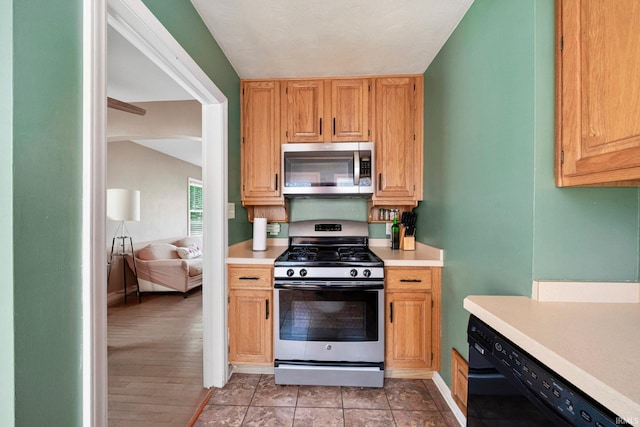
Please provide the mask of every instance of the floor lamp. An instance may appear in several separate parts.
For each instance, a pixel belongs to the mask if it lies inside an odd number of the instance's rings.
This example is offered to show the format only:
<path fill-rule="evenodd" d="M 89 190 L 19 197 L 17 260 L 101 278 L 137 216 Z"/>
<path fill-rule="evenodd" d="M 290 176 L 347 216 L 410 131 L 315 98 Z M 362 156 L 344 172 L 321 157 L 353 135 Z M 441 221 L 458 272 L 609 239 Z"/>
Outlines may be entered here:
<path fill-rule="evenodd" d="M 123 266 L 124 300 L 126 304 L 127 295 L 126 272 L 126 257 L 130 255 L 132 257 L 133 267 L 136 283 L 136 292 L 140 303 L 141 301 L 137 272 L 132 240 L 126 226 L 125 221 L 140 221 L 140 191 L 136 190 L 118 189 L 107 189 L 107 217 L 112 220 L 120 222 L 112 240 L 112 245 L 108 268 L 108 274 L 107 283 L 108 283 L 113 263 L 114 257 L 121 257 Z M 128 242 L 129 248 L 126 247 Z"/>

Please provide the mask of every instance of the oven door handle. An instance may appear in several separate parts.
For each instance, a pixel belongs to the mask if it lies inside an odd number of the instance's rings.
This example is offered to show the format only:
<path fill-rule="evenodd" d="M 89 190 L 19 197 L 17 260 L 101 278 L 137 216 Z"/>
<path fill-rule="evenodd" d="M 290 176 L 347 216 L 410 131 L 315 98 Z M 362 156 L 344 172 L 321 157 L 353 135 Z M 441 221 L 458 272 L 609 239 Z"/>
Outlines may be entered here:
<path fill-rule="evenodd" d="M 313 290 L 337 290 L 341 291 L 372 290 L 379 290 L 384 289 L 383 283 L 373 283 L 365 285 L 353 285 L 341 283 L 339 284 L 321 284 L 317 283 L 309 284 L 295 284 L 276 282 L 274 284 L 274 288 L 279 289 L 308 291 Z"/>

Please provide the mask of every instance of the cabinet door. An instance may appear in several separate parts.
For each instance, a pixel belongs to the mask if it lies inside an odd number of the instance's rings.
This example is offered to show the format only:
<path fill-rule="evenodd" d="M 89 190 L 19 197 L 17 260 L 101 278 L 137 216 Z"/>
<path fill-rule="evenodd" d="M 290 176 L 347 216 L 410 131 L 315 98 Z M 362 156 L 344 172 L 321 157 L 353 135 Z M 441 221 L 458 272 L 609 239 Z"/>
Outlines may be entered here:
<path fill-rule="evenodd" d="M 417 163 L 416 137 L 414 121 L 415 93 L 415 85 L 414 78 L 408 77 L 376 78 L 376 153 L 377 177 L 376 198 L 387 198 L 409 200 L 414 199 L 416 195 L 416 189 L 415 185 L 417 177 L 416 170 Z"/>
<path fill-rule="evenodd" d="M 636 0 L 611 0 L 595 1 L 561 0 L 556 2 L 556 177 L 557 186 L 600 184 L 617 181 L 640 179 L 640 50 L 640 32 L 637 27 L 640 20 L 640 3 Z"/>
<path fill-rule="evenodd" d="M 281 200 L 279 184 L 280 162 L 279 122 L 280 116 L 280 83 L 276 81 L 270 81 L 260 82 L 252 81 L 242 83 L 242 144 L 241 148 L 242 166 L 241 174 L 242 180 L 242 197 L 244 202 L 262 202 L 262 204 Z"/>
<path fill-rule="evenodd" d="M 387 292 L 386 297 L 386 352 L 385 363 L 390 368 L 427 368 L 432 367 L 432 309 L 432 295 L 428 292 Z"/>
<path fill-rule="evenodd" d="M 369 111 L 369 80 L 365 79 L 355 79 L 341 80 L 331 80 L 331 103 L 332 131 L 325 140 L 327 142 L 333 141 L 340 142 L 353 142 L 366 141 L 370 140 L 370 135 L 368 119 Z"/>
<path fill-rule="evenodd" d="M 273 362 L 272 348 L 272 291 L 234 289 L 229 292 L 229 309 L 228 313 L 229 333 L 229 363 L 269 364 Z"/>
<path fill-rule="evenodd" d="M 285 106 L 286 130 L 285 135 L 288 142 L 323 142 L 324 138 L 323 134 L 325 125 L 323 122 L 324 98 L 324 82 L 321 80 L 299 81 L 298 80 L 282 82 L 286 85 L 285 93 L 287 101 Z"/>

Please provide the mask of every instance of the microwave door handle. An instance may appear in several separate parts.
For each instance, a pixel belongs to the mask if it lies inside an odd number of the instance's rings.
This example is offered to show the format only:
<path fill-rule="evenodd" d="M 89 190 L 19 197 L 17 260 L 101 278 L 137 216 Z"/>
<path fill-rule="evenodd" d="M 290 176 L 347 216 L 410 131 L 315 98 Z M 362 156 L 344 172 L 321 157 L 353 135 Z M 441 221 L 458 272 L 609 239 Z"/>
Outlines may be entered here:
<path fill-rule="evenodd" d="M 354 172 L 353 177 L 354 175 L 354 186 L 358 186 L 360 181 L 360 155 L 358 150 L 354 151 Z"/>

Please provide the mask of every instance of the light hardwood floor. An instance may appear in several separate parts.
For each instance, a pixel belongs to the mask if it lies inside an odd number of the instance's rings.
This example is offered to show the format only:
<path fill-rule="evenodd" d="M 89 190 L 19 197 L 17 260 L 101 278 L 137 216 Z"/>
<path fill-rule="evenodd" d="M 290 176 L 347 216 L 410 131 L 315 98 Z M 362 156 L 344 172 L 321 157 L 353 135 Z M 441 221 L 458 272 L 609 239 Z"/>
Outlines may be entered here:
<path fill-rule="evenodd" d="M 108 425 L 112 427 L 131 426 L 143 427 L 150 426 L 186 426 L 208 392 L 202 385 L 202 292 L 198 290 L 185 299 L 180 295 L 144 295 L 140 305 L 135 297 L 129 298 L 127 304 L 119 303 L 108 308 Z"/>

